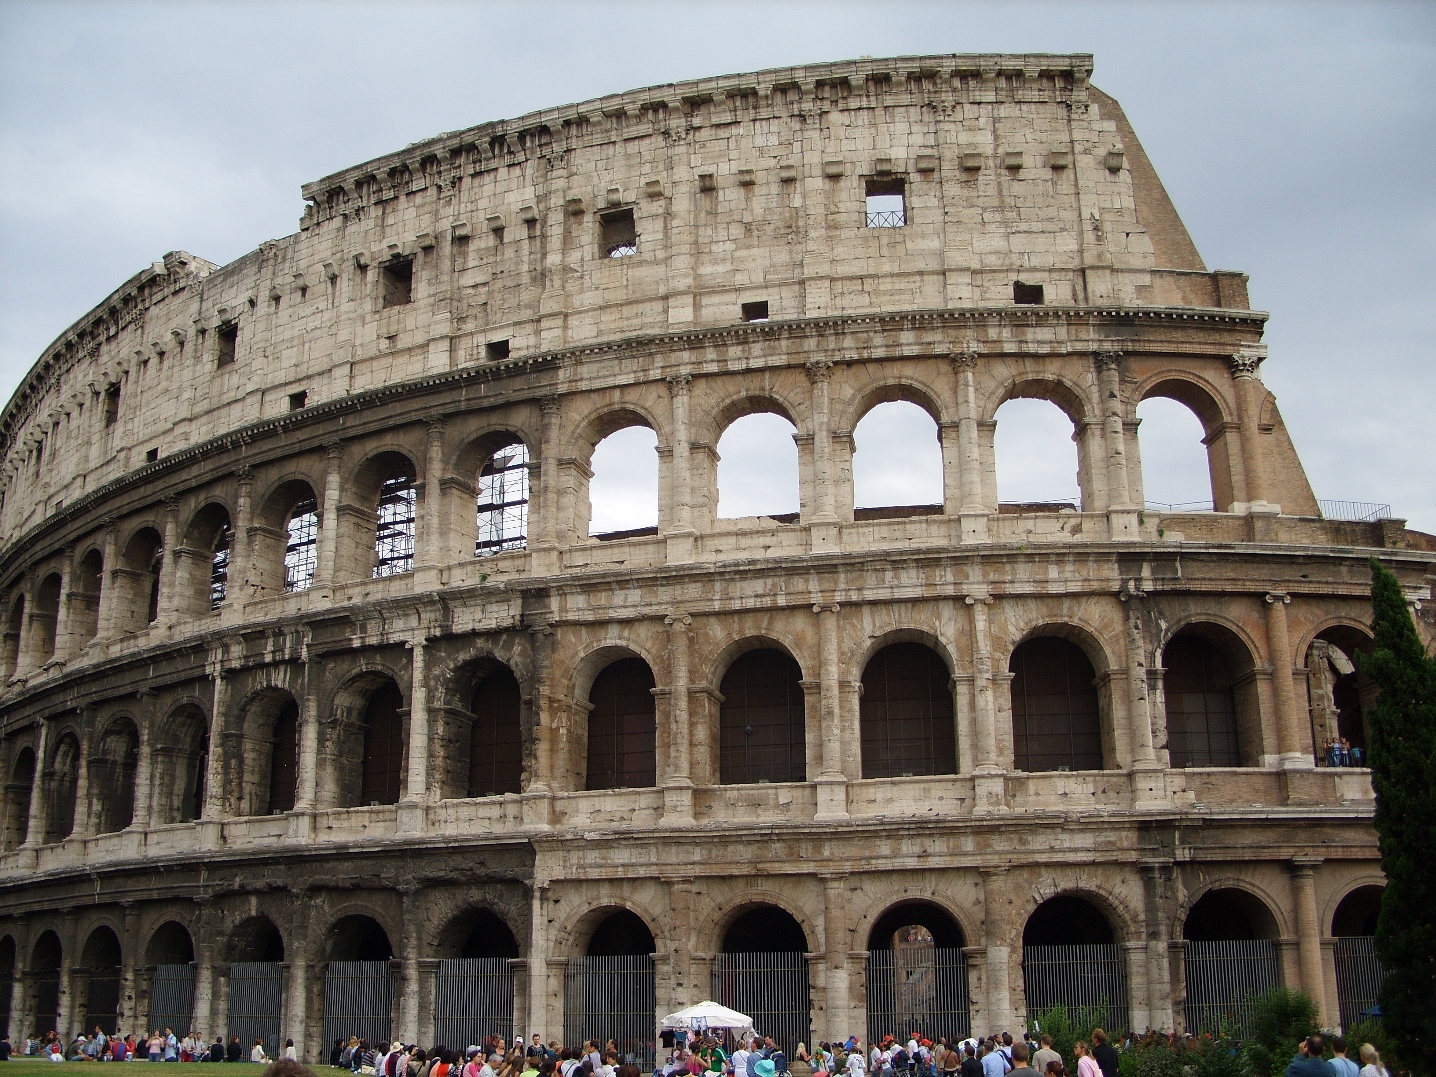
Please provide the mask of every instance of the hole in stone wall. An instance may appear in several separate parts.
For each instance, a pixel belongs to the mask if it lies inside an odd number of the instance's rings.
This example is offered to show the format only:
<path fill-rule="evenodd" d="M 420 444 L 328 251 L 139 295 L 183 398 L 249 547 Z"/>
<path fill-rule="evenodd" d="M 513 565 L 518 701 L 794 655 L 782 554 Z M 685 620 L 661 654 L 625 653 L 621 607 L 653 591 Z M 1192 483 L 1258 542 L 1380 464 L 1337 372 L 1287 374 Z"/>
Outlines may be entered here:
<path fill-rule="evenodd" d="M 485 357 L 490 361 L 499 361 L 509 359 L 510 351 L 510 339 L 502 339 L 501 340 L 491 341 L 485 344 Z"/>
<path fill-rule="evenodd" d="M 633 210 L 629 208 L 614 211 L 600 215 L 601 249 L 604 257 L 613 258 L 625 257 L 637 253 L 637 235 Z"/>
<path fill-rule="evenodd" d="M 219 327 L 216 331 L 216 366 L 222 367 L 235 363 L 237 356 L 237 346 L 238 326 L 236 322 Z"/>
<path fill-rule="evenodd" d="M 1013 281 L 1013 293 L 1014 303 L 1021 305 L 1042 305 L 1044 301 L 1044 286 L 1039 284 L 1027 284 L 1020 281 Z"/>
<path fill-rule="evenodd" d="M 896 177 L 870 179 L 866 180 L 866 225 L 870 228 L 886 228 L 903 227 L 907 224 L 905 197 L 905 179 Z"/>
<path fill-rule="evenodd" d="M 742 319 L 746 322 L 761 322 L 769 320 L 769 305 L 767 301 L 744 302 L 741 306 Z"/>
<path fill-rule="evenodd" d="M 413 272 L 413 258 L 407 258 L 394 261 L 382 267 L 382 306 L 386 308 L 409 304 L 412 300 Z"/>
<path fill-rule="evenodd" d="M 297 411 L 307 407 L 307 390 L 302 390 L 289 394 L 288 399 L 290 411 Z"/>

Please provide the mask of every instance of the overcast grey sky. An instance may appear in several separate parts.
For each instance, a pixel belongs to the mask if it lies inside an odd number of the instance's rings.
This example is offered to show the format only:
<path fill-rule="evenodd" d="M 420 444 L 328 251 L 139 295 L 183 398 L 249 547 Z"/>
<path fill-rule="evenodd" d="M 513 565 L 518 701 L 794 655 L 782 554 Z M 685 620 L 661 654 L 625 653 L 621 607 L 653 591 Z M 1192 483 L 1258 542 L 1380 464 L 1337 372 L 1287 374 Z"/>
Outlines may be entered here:
<path fill-rule="evenodd" d="M 130 275 L 174 248 L 224 263 L 298 227 L 301 183 L 446 130 L 653 83 L 811 61 L 930 52 L 999 51 L 1093 52 L 1094 82 L 1121 101 L 1209 266 L 1249 272 L 1254 306 L 1272 312 L 1264 379 L 1275 392 L 1318 497 L 1388 503 L 1414 526 L 1436 533 L 1436 381 L 1431 354 L 1436 333 L 1436 5 L 1411 3 L 812 3 L 263 3 L 0 2 L 0 396 L 7 396 L 47 344 Z M 1162 421 L 1143 412 L 1149 499 L 1193 501 L 1210 494 L 1180 415 Z M 1060 428 L 1008 425 L 1018 446 L 1000 478 L 1004 499 L 1058 497 L 1072 487 L 1070 467 L 1043 470 L 1070 449 Z M 922 429 L 892 417 L 893 430 Z"/>

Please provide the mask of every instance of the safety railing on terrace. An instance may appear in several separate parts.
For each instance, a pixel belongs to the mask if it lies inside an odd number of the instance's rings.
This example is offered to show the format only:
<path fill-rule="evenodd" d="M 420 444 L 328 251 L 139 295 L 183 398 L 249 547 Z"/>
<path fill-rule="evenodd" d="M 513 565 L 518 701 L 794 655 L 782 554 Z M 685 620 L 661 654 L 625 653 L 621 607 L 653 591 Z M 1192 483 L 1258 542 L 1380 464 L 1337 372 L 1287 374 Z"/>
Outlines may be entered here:
<path fill-rule="evenodd" d="M 1318 500 L 1318 505 L 1324 519 L 1359 522 L 1374 522 L 1378 520 L 1392 517 L 1391 505 L 1387 504 L 1334 500 Z"/>
<path fill-rule="evenodd" d="M 1214 511 L 1214 503 L 1210 499 L 1178 503 L 1168 503 L 1153 501 L 1145 501 L 1145 510 L 1170 513 L 1197 513 Z"/>
<path fill-rule="evenodd" d="M 867 213 L 867 228 L 891 228 L 902 227 L 906 226 L 905 210 L 893 210 L 891 211 L 871 211 Z"/>

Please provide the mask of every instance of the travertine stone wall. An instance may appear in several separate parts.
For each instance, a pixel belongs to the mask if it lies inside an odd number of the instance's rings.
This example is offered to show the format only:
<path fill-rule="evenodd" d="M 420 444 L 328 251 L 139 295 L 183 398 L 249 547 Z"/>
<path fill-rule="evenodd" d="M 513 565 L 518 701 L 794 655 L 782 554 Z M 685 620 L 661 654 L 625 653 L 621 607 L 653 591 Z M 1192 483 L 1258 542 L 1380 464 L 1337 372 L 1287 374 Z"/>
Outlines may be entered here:
<path fill-rule="evenodd" d="M 51 345 L 0 417 L 0 772 L 0 967 L 13 943 L 12 1036 L 35 1021 L 49 931 L 61 949 L 59 1012 L 65 1030 L 85 1026 L 84 944 L 100 926 L 115 932 L 124 953 L 122 1025 L 145 1019 L 159 940 L 187 932 L 197 973 L 193 1023 L 207 1035 L 225 1028 L 231 962 L 254 959 L 257 924 L 284 943 L 283 1033 L 318 1057 L 327 962 L 344 959 L 357 915 L 382 927 L 394 954 L 396 1036 L 431 1038 L 437 960 L 456 956 L 477 909 L 501 919 L 517 944 L 514 1029 L 562 1034 L 565 970 L 615 908 L 636 912 L 654 934 L 658 1012 L 704 997 L 728 927 L 755 905 L 787 910 L 806 936 L 814 1039 L 863 1033 L 873 925 L 904 903 L 942 911 L 962 937 L 975 1031 L 1017 1027 L 1027 1018 L 1022 929 L 1044 899 L 1079 894 L 1102 912 L 1122 950 L 1133 1026 L 1183 1027 L 1183 924 L 1203 893 L 1231 889 L 1258 903 L 1288 982 L 1317 995 L 1327 1024 L 1339 1015 L 1333 943 L 1341 902 L 1381 882 L 1366 770 L 1320 766 L 1312 721 L 1331 724 L 1327 681 L 1308 682 L 1312 645 L 1353 650 L 1369 639 L 1369 556 L 1397 570 L 1431 641 L 1436 541 L 1393 522 L 1324 521 L 1261 374 L 1264 314 L 1248 310 L 1242 274 L 1207 271 L 1118 106 L 1089 86 L 1090 56 L 916 56 L 822 65 L 651 88 L 442 136 L 305 186 L 302 230 L 222 268 L 177 252 L 135 277 Z M 922 642 L 948 669 L 957 760 L 952 773 L 862 777 L 863 674 L 873 656 L 892 642 Z M 1023 772 L 1014 746 L 1011 657 L 1024 640 L 1070 640 L 1092 664 L 1101 713 L 1101 769 Z M 724 673 L 754 647 L 780 649 L 799 665 L 805 708 L 803 781 L 722 784 L 718 747 Z M 875 405 L 912 401 L 937 422 L 944 466 L 941 506 L 855 510 L 852 430 Z M 1239 766 L 1173 765 L 1163 651 L 1184 628 L 1221 640 L 1234 671 Z M 994 416 L 1014 396 L 1053 400 L 1073 421 L 1083 497 L 1075 510 L 998 503 Z M 610 662 L 640 657 L 654 674 L 656 782 L 645 788 L 586 789 L 590 688 Z M 730 423 L 755 411 L 784 415 L 797 429 L 800 510 L 796 518 L 717 519 L 716 444 Z M 1184 402 L 1203 422 L 1216 512 L 1146 510 L 1135 409 L 1154 394 Z M 604 435 L 638 424 L 656 432 L 659 525 L 618 537 L 589 534 L 591 455 Z M 520 685 L 520 791 L 470 798 L 467 767 L 475 684 L 502 664 Z M 528 526 L 517 549 L 476 558 L 476 491 L 483 467 L 514 441 L 529 452 Z M 387 684 L 402 698 L 396 802 L 363 803 L 365 708 Z M 376 576 L 376 511 L 382 482 L 398 468 L 413 480 L 414 556 L 403 572 Z M 295 505 L 310 497 L 318 523 L 312 587 L 286 593 L 285 550 Z M 298 717 L 294 805 L 268 813 L 276 715 L 288 704 Z M 865 180 L 905 181 L 907 225 L 865 228 Z M 632 210 L 637 252 L 603 257 L 600 217 Z M 385 272 L 413 261 L 410 301 L 385 307 Z M 211 591 L 219 534 L 229 535 L 226 589 Z M 1015 304 L 1014 281 L 1044 286 L 1042 305 Z M 740 304 L 761 300 L 770 320 L 744 323 Z"/>

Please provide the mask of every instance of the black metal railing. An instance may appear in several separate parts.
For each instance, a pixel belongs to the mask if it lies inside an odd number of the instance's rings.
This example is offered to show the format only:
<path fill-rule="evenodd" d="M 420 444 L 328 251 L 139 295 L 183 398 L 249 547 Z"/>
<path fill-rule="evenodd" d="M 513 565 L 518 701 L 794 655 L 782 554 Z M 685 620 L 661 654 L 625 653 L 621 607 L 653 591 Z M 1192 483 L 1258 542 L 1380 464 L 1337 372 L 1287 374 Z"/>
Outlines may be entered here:
<path fill-rule="evenodd" d="M 890 211 L 871 211 L 866 213 L 867 227 L 874 228 L 887 228 L 904 227 L 906 223 L 905 210 L 892 210 Z"/>
<path fill-rule="evenodd" d="M 1319 500 L 1318 504 L 1322 515 L 1325 519 L 1355 522 L 1373 522 L 1385 518 L 1391 518 L 1392 514 L 1391 506 L 1387 504 L 1334 500 Z"/>

